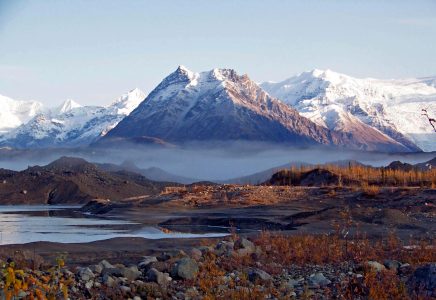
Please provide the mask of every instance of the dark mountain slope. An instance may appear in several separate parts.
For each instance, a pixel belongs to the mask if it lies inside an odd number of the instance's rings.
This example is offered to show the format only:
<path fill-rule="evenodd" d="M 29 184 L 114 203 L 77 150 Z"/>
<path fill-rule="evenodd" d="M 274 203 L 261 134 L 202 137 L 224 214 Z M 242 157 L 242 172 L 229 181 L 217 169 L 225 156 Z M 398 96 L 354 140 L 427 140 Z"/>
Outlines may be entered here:
<path fill-rule="evenodd" d="M 120 200 L 128 198 L 144 196 L 159 193 L 166 184 L 160 183 L 149 180 L 141 175 L 130 172 L 105 172 L 93 164 L 78 158 L 63 157 L 45 166 L 38 166 L 30 167 L 24 171 L 11 173 L 0 184 L 0 203 L 21 203 L 44 204 L 75 203 L 83 203 L 93 199 L 101 199 Z M 0 175 L 4 179 L 4 170 Z"/>

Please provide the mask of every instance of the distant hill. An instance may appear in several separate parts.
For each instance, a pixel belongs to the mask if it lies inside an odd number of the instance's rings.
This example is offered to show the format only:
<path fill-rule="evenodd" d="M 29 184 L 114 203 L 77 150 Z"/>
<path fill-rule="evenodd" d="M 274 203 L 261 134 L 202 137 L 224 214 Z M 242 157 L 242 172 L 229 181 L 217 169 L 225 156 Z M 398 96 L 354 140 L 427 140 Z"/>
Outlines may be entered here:
<path fill-rule="evenodd" d="M 107 163 L 96 164 L 102 169 L 106 171 L 112 172 L 121 171 L 123 170 L 137 173 L 142 175 L 149 179 L 154 181 L 165 182 L 173 182 L 183 184 L 190 184 L 201 180 L 177 175 L 168 172 L 160 168 L 156 167 L 151 167 L 143 169 L 138 167 L 131 161 L 126 161 L 119 165 Z"/>
<path fill-rule="evenodd" d="M 0 170 L 0 203 L 5 204 L 18 204 L 16 203 L 41 204 L 83 203 L 93 199 L 101 199 L 120 200 L 133 197 L 141 197 L 158 193 L 168 184 L 152 181 L 141 175 L 132 172 L 124 171 L 119 171 L 113 172 L 105 171 L 93 164 L 79 158 L 65 157 L 61 158 L 45 166 L 33 166 L 23 171 L 17 172 L 5 170 Z"/>
<path fill-rule="evenodd" d="M 422 170 L 435 169 L 436 169 L 436 157 L 432 159 L 423 163 L 419 163 L 414 166 Z"/>
<path fill-rule="evenodd" d="M 299 162 L 291 162 L 286 164 L 255 173 L 250 175 L 239 177 L 221 181 L 219 181 L 220 183 L 243 184 L 260 184 L 265 182 L 270 179 L 272 175 L 283 169 L 289 169 L 292 167 L 296 168 L 305 167 L 316 167 L 316 165 L 307 163 Z M 325 164 L 340 166 L 346 166 L 350 165 L 350 164 L 354 166 L 358 165 L 365 166 L 358 161 L 352 160 L 342 160 L 338 161 L 334 161 Z"/>
<path fill-rule="evenodd" d="M 411 186 L 425 186 L 429 187 L 434 185 L 436 178 L 436 173 L 432 169 L 436 159 L 424 163 L 413 165 L 399 161 L 395 161 L 384 167 L 365 166 L 361 164 L 357 163 L 341 161 L 337 164 L 331 163 L 309 167 L 305 165 L 302 169 L 296 168 L 284 168 L 276 172 L 267 180 L 262 184 L 271 185 L 287 185 L 310 186 L 339 186 L 343 185 L 348 186 L 355 186 L 368 187 L 372 185 L 376 186 L 375 192 L 381 186 L 394 186 L 398 187 Z"/>

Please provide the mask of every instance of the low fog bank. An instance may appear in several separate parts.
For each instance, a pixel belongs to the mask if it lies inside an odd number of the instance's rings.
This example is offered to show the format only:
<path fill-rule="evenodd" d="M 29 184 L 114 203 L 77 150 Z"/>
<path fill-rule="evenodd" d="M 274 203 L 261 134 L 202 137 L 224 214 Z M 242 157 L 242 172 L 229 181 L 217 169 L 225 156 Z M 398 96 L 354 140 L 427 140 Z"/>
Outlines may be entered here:
<path fill-rule="evenodd" d="M 298 148 L 280 145 L 248 142 L 233 142 L 231 143 L 193 143 L 175 147 L 125 145 L 120 148 L 102 148 L 49 149 L 17 150 L 4 149 L 0 150 L 0 168 L 19 170 L 35 165 L 45 165 L 62 156 L 71 156 L 83 158 L 91 162 L 120 164 L 126 161 L 132 162 L 140 168 L 158 167 L 172 174 L 201 180 L 220 181 L 244 176 L 291 163 L 297 163 L 320 164 L 344 160 L 354 160 L 366 164 L 376 166 L 386 165 L 395 160 L 416 164 L 436 157 L 436 153 L 409 153 L 393 154 L 342 150 L 323 148 Z"/>

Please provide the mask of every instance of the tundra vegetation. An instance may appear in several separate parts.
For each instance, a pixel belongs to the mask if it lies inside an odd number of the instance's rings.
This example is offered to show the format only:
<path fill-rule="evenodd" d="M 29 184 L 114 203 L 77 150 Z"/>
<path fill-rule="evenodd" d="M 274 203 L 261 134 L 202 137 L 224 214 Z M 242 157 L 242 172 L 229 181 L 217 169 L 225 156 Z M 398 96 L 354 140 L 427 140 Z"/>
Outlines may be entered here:
<path fill-rule="evenodd" d="M 344 211 L 334 233 L 327 235 L 300 235 L 288 236 L 281 233 L 264 231 L 248 239 L 233 233 L 222 240 L 204 240 L 199 246 L 188 251 L 178 251 L 145 257 L 135 265 L 111 264 L 104 260 L 94 266 L 67 267 L 63 258 L 59 258 L 53 267 L 46 261 L 35 269 L 32 260 L 9 260 L 3 264 L 2 281 L 4 299 L 281 299 L 435 299 L 434 275 L 436 255 L 434 240 L 411 239 L 407 241 L 401 240 L 393 233 L 376 240 L 370 240 L 363 234 L 356 233 L 351 237 L 346 234 L 353 223 L 348 214 Z"/>

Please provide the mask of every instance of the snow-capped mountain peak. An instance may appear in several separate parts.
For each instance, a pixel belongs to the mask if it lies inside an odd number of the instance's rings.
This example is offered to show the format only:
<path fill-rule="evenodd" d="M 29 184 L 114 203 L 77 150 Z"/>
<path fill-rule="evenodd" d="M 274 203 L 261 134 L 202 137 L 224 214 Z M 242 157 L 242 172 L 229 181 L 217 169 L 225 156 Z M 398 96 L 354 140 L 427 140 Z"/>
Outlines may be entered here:
<path fill-rule="evenodd" d="M 69 99 L 65 101 L 63 101 L 65 102 L 56 109 L 54 110 L 59 114 L 61 114 L 66 113 L 76 108 L 82 107 L 83 106 L 73 100 Z"/>
<path fill-rule="evenodd" d="M 20 123 L 6 131 L 0 137 L 0 145 L 24 148 L 33 147 L 76 146 L 86 145 L 105 135 L 110 130 L 141 103 L 145 97 L 145 93 L 138 89 L 134 89 L 122 95 L 110 105 L 105 107 L 95 106 L 82 106 L 72 100 L 68 100 L 58 107 L 51 109 L 42 109 L 42 103 L 40 109 L 33 111 L 27 108 L 32 107 L 33 103 L 27 104 L 25 112 L 29 115 L 28 120 Z M 12 100 L 12 104 L 7 107 L 14 107 L 18 105 Z M 2 121 L 3 109 L 0 113 L 0 121 Z M 7 115 L 14 117 L 17 113 Z"/>
<path fill-rule="evenodd" d="M 317 145 L 321 144 L 345 146 L 361 149 L 407 151 L 407 148 L 374 129 L 368 128 L 370 140 L 335 131 L 322 127 L 299 115 L 297 111 L 278 100 L 270 96 L 246 75 L 238 75 L 233 69 L 216 69 L 199 73 L 195 73 L 179 66 L 176 71 L 167 76 L 130 115 L 125 118 L 102 139 L 109 140 L 113 138 L 134 139 L 141 137 L 149 137 L 158 138 L 173 143 L 191 141 L 209 141 L 247 140 L 268 142 L 289 143 L 296 145 Z"/>
<path fill-rule="evenodd" d="M 294 107 L 303 115 L 320 125 L 330 129 L 352 132 L 363 129 L 362 125 L 366 125 L 376 129 L 387 136 L 414 150 L 422 149 L 428 151 L 436 150 L 436 140 L 427 119 L 421 115 L 421 108 L 428 108 L 433 116 L 436 112 L 436 89 L 431 78 L 399 80 L 379 80 L 371 78 L 361 79 L 327 70 L 316 70 L 305 72 L 277 83 L 267 82 L 261 85 L 267 92 Z"/>
<path fill-rule="evenodd" d="M 19 126 L 24 123 L 28 122 L 32 118 L 43 110 L 43 106 L 42 103 L 35 101 L 28 101 L 14 100 L 8 97 L 0 95 L 0 133 L 8 131 Z"/>
<path fill-rule="evenodd" d="M 111 104 L 108 108 L 112 108 L 116 110 L 118 114 L 123 115 L 127 115 L 131 113 L 146 97 L 146 94 L 141 90 L 137 88 L 134 89 L 122 95 Z"/>
<path fill-rule="evenodd" d="M 192 71 L 183 65 L 179 65 L 176 71 L 176 73 L 180 73 L 186 76 L 191 79 L 194 78 L 195 74 L 196 73 Z"/>

